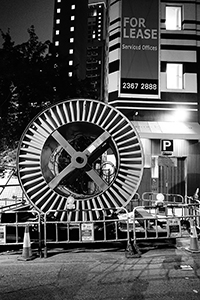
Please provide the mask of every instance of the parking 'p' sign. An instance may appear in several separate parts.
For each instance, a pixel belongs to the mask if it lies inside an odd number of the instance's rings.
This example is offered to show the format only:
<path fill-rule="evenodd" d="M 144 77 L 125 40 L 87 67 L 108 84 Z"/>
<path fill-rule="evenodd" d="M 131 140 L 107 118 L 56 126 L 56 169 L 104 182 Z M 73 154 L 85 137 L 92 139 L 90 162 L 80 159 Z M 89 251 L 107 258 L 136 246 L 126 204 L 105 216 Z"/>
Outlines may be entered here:
<path fill-rule="evenodd" d="M 173 150 L 173 140 L 161 140 L 161 151 L 168 151 L 172 152 Z"/>

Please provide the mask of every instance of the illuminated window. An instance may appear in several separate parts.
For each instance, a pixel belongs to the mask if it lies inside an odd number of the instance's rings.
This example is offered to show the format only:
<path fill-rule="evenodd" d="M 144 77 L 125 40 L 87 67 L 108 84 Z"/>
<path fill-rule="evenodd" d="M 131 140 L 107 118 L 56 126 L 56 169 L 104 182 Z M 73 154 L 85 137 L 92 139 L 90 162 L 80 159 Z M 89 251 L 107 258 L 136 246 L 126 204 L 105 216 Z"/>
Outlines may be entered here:
<path fill-rule="evenodd" d="M 61 9 L 59 7 L 57 10 L 57 13 L 60 13 L 61 11 Z"/>
<path fill-rule="evenodd" d="M 73 43 L 74 42 L 74 38 L 70 38 L 70 43 Z"/>
<path fill-rule="evenodd" d="M 73 49 L 70 49 L 69 52 L 69 54 L 73 54 Z"/>
<path fill-rule="evenodd" d="M 59 41 L 55 41 L 55 46 L 59 46 Z"/>
<path fill-rule="evenodd" d="M 62 2 L 60 1 L 62 0 L 57 0 L 58 3 Z"/>
<path fill-rule="evenodd" d="M 74 31 L 74 27 L 70 27 L 70 31 L 73 32 Z"/>
<path fill-rule="evenodd" d="M 73 65 L 73 61 L 71 59 L 69 62 L 69 65 Z"/>
<path fill-rule="evenodd" d="M 166 29 L 169 30 L 181 30 L 181 7 L 176 6 L 174 7 L 170 6 L 166 6 Z"/>
<path fill-rule="evenodd" d="M 167 64 L 167 89 L 182 89 L 183 87 L 183 66 L 182 64 L 178 64 L 171 63 Z"/>
<path fill-rule="evenodd" d="M 60 24 L 60 19 L 56 19 L 56 24 Z"/>
<path fill-rule="evenodd" d="M 72 72 L 69 72 L 68 75 L 70 77 L 72 77 Z"/>
<path fill-rule="evenodd" d="M 94 11 L 93 9 L 92 16 L 97 16 L 97 10 L 95 9 Z"/>
<path fill-rule="evenodd" d="M 58 35 L 59 35 L 59 30 L 56 30 L 55 34 Z"/>
<path fill-rule="evenodd" d="M 75 16 L 71 16 L 71 21 L 75 20 Z"/>
<path fill-rule="evenodd" d="M 74 10 L 75 9 L 75 5 L 71 5 L 71 9 Z"/>

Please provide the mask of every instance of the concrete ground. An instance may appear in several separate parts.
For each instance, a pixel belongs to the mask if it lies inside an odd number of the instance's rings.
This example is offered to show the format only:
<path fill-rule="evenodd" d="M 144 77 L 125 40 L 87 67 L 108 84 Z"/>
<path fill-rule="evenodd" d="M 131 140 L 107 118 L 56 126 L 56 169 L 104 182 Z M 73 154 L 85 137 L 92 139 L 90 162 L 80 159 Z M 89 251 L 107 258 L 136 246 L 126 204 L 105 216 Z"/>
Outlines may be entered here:
<path fill-rule="evenodd" d="M 193 253 L 185 249 L 190 247 L 190 238 L 177 240 L 176 247 L 163 246 L 155 248 L 151 247 L 145 247 L 141 248 L 141 257 L 134 256 L 127 258 L 124 249 L 115 245 L 111 245 L 103 248 L 84 247 L 56 248 L 49 249 L 47 258 L 36 257 L 32 260 L 28 261 L 21 260 L 22 256 L 22 251 L 9 251 L 0 253 L 0 300 L 71 300 L 143 300 L 172 300 L 195 300 L 200 299 L 200 253 Z"/>

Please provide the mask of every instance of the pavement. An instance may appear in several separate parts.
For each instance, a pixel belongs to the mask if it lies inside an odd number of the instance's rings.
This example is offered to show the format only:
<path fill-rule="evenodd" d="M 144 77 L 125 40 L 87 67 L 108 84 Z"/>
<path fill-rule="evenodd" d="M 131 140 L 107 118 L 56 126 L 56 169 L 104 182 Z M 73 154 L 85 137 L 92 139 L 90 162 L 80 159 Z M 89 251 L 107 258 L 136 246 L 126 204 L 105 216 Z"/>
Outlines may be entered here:
<path fill-rule="evenodd" d="M 83 246 L 76 247 L 54 248 L 48 249 L 47 258 L 36 256 L 31 260 L 27 261 L 21 260 L 22 256 L 22 250 L 3 252 L 0 253 L 0 300 L 86 300 L 156 300 L 160 299 L 165 300 L 195 300 L 200 299 L 200 253 L 193 253 L 185 249 L 190 246 L 190 239 L 187 238 L 183 239 L 177 239 L 176 247 L 164 245 L 159 247 L 142 246 L 141 250 L 141 256 L 127 256 L 123 248 L 115 245 L 106 246 L 100 248 Z M 37 254 L 33 248 L 32 253 Z"/>

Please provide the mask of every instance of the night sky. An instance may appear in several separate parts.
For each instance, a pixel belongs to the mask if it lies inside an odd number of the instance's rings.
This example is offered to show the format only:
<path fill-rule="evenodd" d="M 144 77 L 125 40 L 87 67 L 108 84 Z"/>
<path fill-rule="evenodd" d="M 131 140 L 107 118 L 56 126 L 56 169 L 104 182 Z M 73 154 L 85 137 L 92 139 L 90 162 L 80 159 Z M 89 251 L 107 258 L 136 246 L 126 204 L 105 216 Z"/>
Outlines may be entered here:
<path fill-rule="evenodd" d="M 10 28 L 10 32 L 12 39 L 15 43 L 15 45 L 20 44 L 27 41 L 29 36 L 26 30 L 32 25 L 34 25 L 36 33 L 38 36 L 40 41 L 44 42 L 44 41 L 48 40 L 52 41 L 53 20 L 54 6 L 54 0 L 0 0 L 1 5 L 0 12 L 0 29 L 7 33 L 7 29 Z M 3 41 L 0 35 L 0 49 Z"/>

